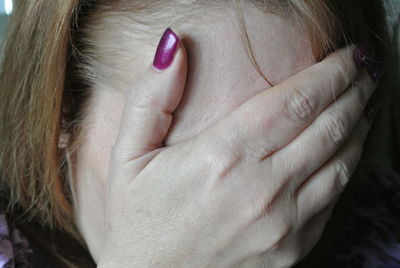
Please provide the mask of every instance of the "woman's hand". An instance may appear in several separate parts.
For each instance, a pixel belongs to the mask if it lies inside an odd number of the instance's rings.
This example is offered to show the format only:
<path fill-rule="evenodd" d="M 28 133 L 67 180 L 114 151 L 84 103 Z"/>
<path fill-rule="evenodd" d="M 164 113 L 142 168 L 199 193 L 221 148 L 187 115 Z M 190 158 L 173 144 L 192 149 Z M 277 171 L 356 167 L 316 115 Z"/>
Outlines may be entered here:
<path fill-rule="evenodd" d="M 169 147 L 162 146 L 172 120 L 172 114 L 178 105 L 185 86 L 186 74 L 186 56 L 183 44 L 179 40 L 175 57 L 168 68 L 161 70 L 150 67 L 133 89 L 129 95 L 125 106 L 118 138 L 113 148 L 109 167 L 106 212 L 107 240 L 97 267 L 289 267 L 309 252 L 320 236 L 329 217 L 332 207 L 348 181 L 358 162 L 370 123 L 362 116 L 363 108 L 376 86 L 364 69 L 358 70 L 353 61 L 353 46 L 339 50 L 327 58 L 276 86 L 257 94 L 228 115 L 195 137 Z"/>

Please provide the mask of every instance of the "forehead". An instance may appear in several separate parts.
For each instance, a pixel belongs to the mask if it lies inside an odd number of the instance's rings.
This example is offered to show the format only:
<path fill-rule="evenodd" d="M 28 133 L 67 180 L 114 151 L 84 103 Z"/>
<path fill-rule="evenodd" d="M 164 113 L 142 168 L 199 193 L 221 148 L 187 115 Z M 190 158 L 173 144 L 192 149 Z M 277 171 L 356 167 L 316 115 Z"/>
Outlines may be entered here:
<path fill-rule="evenodd" d="M 110 95 L 117 94 L 124 96 L 130 87 L 152 62 L 156 46 L 162 33 L 166 27 L 171 27 L 181 38 L 187 49 L 188 59 L 188 74 L 186 88 L 181 102 L 174 114 L 174 121 L 166 145 L 176 143 L 183 139 L 193 136 L 225 115 L 255 94 L 270 87 L 254 66 L 243 34 L 240 22 L 234 7 L 226 5 L 215 7 L 202 7 L 192 10 L 182 9 L 180 14 L 178 6 L 174 10 L 177 16 L 151 16 L 151 14 L 141 14 L 138 18 L 134 12 L 123 14 L 115 13 L 111 17 L 98 21 L 88 34 L 92 46 L 87 56 L 91 63 L 88 68 L 89 76 L 93 78 L 93 92 L 96 97 L 92 103 L 92 110 L 103 109 L 98 104 L 110 99 Z M 296 16 L 279 16 L 262 11 L 250 4 L 243 6 L 243 20 L 250 43 L 250 48 L 262 74 L 273 84 L 277 84 L 299 71 L 309 66 L 315 62 L 307 29 Z"/>
<path fill-rule="evenodd" d="M 228 1 L 223 4 L 215 4 L 219 1 L 207 1 L 207 5 L 193 4 L 169 5 L 162 1 L 146 1 L 152 4 L 136 4 L 142 1 L 134 1 L 130 8 L 121 8 L 117 11 L 105 10 L 92 17 L 85 34 L 89 49 L 84 52 L 86 59 L 90 64 L 85 66 L 94 78 L 115 88 L 116 83 L 130 84 L 144 71 L 143 64 L 151 63 L 154 52 L 160 37 L 166 27 L 171 27 L 182 39 L 188 50 L 189 62 L 190 66 L 208 65 L 211 74 L 218 74 L 218 78 L 223 78 L 228 72 L 236 77 L 233 67 L 253 67 L 250 51 L 266 77 L 275 84 L 287 77 L 286 73 L 296 72 L 315 60 L 312 54 L 311 46 L 307 30 L 299 18 L 291 14 L 281 14 L 281 16 L 265 12 L 248 2 L 242 6 L 243 16 L 239 20 L 238 8 Z M 200 1 L 169 1 L 172 2 L 190 2 L 196 3 Z M 246 41 L 245 34 L 248 34 L 249 45 Z"/>

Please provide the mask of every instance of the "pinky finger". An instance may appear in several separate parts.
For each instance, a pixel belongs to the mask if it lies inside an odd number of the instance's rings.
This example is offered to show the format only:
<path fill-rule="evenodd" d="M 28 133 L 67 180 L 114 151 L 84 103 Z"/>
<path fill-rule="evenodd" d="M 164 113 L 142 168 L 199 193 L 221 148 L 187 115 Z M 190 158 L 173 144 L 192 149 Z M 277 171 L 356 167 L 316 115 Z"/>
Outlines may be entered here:
<path fill-rule="evenodd" d="M 343 145 L 335 155 L 301 185 L 296 191 L 295 196 L 298 206 L 299 220 L 303 221 L 307 221 L 323 210 L 324 210 L 332 204 L 336 202 L 356 168 L 359 162 L 362 153 L 364 141 L 370 127 L 370 123 L 363 117 L 358 124 L 346 143 Z"/>

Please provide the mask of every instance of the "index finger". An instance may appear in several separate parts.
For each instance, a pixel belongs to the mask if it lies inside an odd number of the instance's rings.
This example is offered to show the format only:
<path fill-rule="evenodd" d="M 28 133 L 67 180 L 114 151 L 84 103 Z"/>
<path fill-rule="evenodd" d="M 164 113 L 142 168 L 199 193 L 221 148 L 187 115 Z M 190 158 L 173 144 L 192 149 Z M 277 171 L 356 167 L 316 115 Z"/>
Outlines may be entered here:
<path fill-rule="evenodd" d="M 261 160 L 288 144 L 294 138 L 319 115 L 321 111 L 339 96 L 357 76 L 358 69 L 352 57 L 356 46 L 352 45 L 334 52 L 322 61 L 302 71 L 283 82 L 254 96 L 206 131 L 205 134 L 216 135 L 223 138 L 224 142 L 239 154 L 254 161 Z"/>

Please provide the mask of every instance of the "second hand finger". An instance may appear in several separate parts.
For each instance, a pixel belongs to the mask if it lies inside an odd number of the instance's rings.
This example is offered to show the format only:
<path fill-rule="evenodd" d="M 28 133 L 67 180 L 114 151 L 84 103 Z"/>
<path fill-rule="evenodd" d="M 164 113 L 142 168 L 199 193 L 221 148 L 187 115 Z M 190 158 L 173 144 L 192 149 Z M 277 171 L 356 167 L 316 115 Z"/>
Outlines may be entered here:
<path fill-rule="evenodd" d="M 306 220 L 327 207 L 338 198 L 357 166 L 361 155 L 364 142 L 370 127 L 370 123 L 363 117 L 358 124 L 348 140 L 332 158 L 302 184 L 295 192 L 299 213 L 299 218 L 302 220 Z"/>
<path fill-rule="evenodd" d="M 256 95 L 244 103 L 225 118 L 203 133 L 218 138 L 224 146 L 232 148 L 231 152 L 253 162 L 261 161 L 289 143 L 295 137 L 308 125 L 313 122 L 320 112 L 345 90 L 358 74 L 357 66 L 353 60 L 354 46 L 349 46 L 334 53 L 322 61 L 297 74 L 280 84 Z"/>
<path fill-rule="evenodd" d="M 291 143 L 272 156 L 274 167 L 284 173 L 284 177 L 293 179 L 290 183 L 296 188 L 307 178 L 333 155 L 348 137 L 359 120 L 365 106 L 368 100 L 376 87 L 376 83 L 373 82 L 368 75 L 367 71 L 363 70 L 360 75 L 358 82 L 345 92 L 336 102 L 332 104 L 306 129 Z M 287 159 L 296 159 L 296 161 L 287 161 Z M 292 174 L 296 174 L 294 179 Z M 361 139 L 360 135 L 357 139 Z"/>

